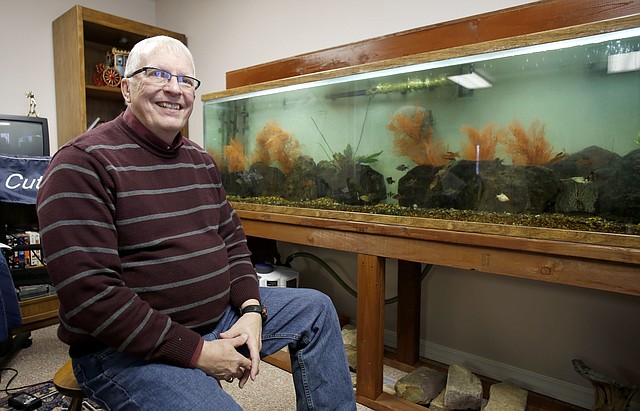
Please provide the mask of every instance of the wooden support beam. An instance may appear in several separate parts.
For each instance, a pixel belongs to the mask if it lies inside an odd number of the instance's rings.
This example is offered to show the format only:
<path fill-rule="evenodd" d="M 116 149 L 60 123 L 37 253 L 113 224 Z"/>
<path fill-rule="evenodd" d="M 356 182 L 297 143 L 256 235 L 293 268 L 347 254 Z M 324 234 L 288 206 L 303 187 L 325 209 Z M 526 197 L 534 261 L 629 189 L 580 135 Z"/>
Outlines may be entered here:
<path fill-rule="evenodd" d="M 397 319 L 397 360 L 408 365 L 413 365 L 419 361 L 420 316 L 421 308 L 421 264 L 417 262 L 398 260 L 398 296 Z"/>
<path fill-rule="evenodd" d="M 382 392 L 384 346 L 383 341 L 384 323 L 385 259 L 377 256 L 358 254 L 358 276 L 357 287 L 358 291 L 357 310 L 357 337 L 358 341 L 357 354 L 357 381 L 356 394 L 370 399 L 376 399 Z"/>

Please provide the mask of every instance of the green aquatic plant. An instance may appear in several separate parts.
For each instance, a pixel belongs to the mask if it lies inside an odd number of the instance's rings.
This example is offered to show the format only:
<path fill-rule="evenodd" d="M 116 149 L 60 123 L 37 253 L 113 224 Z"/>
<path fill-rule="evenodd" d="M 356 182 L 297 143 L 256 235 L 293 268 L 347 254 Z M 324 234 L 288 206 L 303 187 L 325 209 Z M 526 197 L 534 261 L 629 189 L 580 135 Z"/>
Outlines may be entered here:
<path fill-rule="evenodd" d="M 333 153 L 331 161 L 337 169 L 341 169 L 345 167 L 352 167 L 358 164 L 371 164 L 376 162 L 378 158 L 382 153 L 382 151 L 373 154 L 356 156 L 356 152 L 353 149 L 349 143 L 348 143 L 345 149 L 342 153 Z"/>
<path fill-rule="evenodd" d="M 367 155 L 356 155 L 362 140 L 367 117 L 372 96 L 371 96 L 368 101 L 357 145 L 354 150 L 349 142 L 342 153 L 333 151 L 330 145 L 314 119 L 311 117 L 313 123 L 327 148 L 321 145 L 322 149 L 332 165 L 337 169 L 340 170 L 346 167 L 352 167 L 358 164 L 371 164 L 376 162 L 383 151 Z"/>
<path fill-rule="evenodd" d="M 635 139 L 636 140 L 633 140 L 634 143 L 640 145 L 640 131 L 638 131 L 638 133 Z"/>

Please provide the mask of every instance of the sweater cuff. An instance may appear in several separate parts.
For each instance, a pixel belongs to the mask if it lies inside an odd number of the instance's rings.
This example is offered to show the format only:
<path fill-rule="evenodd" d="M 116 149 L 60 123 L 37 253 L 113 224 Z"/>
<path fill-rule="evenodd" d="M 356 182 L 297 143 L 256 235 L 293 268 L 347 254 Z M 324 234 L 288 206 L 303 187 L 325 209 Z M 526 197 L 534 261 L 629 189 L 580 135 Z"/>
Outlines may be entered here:
<path fill-rule="evenodd" d="M 250 277 L 237 282 L 232 286 L 230 302 L 233 308 L 240 308 L 241 304 L 250 299 L 257 299 L 261 304 L 261 298 L 258 285 L 257 277 Z"/>
<path fill-rule="evenodd" d="M 200 337 L 199 341 L 198 346 L 197 346 L 193 355 L 188 365 L 189 368 L 196 368 L 196 365 L 199 358 L 201 354 L 204 344 L 204 339 Z"/>

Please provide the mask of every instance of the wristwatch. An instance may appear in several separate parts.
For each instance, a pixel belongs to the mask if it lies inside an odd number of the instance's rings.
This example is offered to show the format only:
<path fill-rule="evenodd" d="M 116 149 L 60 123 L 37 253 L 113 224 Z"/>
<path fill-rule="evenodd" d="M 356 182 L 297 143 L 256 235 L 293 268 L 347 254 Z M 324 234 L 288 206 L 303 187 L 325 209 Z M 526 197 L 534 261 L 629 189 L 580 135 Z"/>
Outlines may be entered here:
<path fill-rule="evenodd" d="M 240 314 L 241 316 L 247 313 L 257 313 L 261 314 L 262 321 L 263 323 L 267 321 L 267 310 L 265 306 L 263 305 L 249 305 L 241 309 Z"/>

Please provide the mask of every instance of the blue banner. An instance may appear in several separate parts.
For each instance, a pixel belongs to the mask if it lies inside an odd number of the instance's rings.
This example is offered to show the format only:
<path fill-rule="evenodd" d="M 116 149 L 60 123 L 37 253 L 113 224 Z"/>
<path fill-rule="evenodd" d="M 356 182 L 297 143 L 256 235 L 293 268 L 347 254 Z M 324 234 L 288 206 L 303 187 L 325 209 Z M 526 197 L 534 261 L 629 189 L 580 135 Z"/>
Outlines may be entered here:
<path fill-rule="evenodd" d="M 5 202 L 29 204 L 35 204 L 37 191 L 42 181 L 43 175 L 50 162 L 50 157 L 14 156 L 10 155 L 0 154 L 0 202 Z"/>

